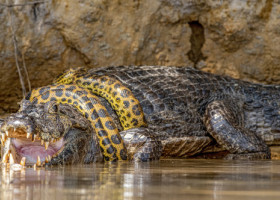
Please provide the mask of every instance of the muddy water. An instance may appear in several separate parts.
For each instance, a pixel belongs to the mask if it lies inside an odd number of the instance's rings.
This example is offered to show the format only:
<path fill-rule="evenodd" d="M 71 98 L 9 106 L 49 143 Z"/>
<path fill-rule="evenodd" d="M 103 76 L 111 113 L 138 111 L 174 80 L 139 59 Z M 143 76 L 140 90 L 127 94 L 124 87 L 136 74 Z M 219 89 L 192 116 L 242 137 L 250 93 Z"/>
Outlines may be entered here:
<path fill-rule="evenodd" d="M 232 199 L 236 200 L 247 199 L 264 199 L 268 200 L 275 199 L 280 200 L 280 161 L 233 161 L 211 160 L 163 160 L 158 162 L 146 163 L 132 163 L 122 162 L 110 164 L 98 164 L 58 167 L 34 170 L 33 168 L 28 168 L 18 171 L 9 170 L 2 166 L 1 169 L 1 182 L 0 199 L 6 200 L 15 199 L 24 199 L 28 200 L 37 199 L 55 200 L 74 199 L 171 199 L 197 199 L 201 200 L 206 199 Z"/>

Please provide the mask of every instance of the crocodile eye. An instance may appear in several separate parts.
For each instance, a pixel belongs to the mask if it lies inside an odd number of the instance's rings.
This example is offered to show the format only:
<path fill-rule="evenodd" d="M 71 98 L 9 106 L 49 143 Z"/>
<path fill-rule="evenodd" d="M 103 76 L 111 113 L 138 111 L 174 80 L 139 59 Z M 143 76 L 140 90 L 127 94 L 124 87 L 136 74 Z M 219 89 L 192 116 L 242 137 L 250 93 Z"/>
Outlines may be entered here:
<path fill-rule="evenodd" d="M 53 104 L 49 109 L 49 112 L 52 113 L 57 113 L 58 111 L 58 105 L 57 104 Z"/>
<path fill-rule="evenodd" d="M 46 103 L 44 107 L 45 107 L 45 111 L 49 113 L 57 113 L 58 111 L 58 106 L 57 102 L 53 101 L 50 101 Z"/>

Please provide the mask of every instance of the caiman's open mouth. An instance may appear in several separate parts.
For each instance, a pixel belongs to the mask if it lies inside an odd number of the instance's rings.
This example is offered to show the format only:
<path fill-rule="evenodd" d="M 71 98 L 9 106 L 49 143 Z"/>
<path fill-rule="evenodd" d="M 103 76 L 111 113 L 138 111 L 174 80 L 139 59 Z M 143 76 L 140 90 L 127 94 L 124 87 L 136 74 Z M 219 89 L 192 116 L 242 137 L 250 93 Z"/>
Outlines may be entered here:
<path fill-rule="evenodd" d="M 25 134 L 26 138 L 22 137 L 23 134 L 22 131 L 17 132 L 13 132 L 9 131 L 11 132 L 2 133 L 2 159 L 2 163 L 7 164 L 18 164 L 30 166 L 36 164 L 36 166 L 43 166 L 47 163 L 51 161 L 51 159 L 59 154 L 63 150 L 64 142 L 63 138 L 56 140 L 52 139 L 49 143 L 42 140 L 36 139 L 36 137 L 32 139 L 30 134 Z"/>
<path fill-rule="evenodd" d="M 3 120 L 0 120 L 1 155 L 2 163 L 9 165 L 19 166 L 19 164 L 24 165 L 33 165 L 37 166 L 82 163 L 88 163 L 103 160 L 96 134 L 94 134 L 89 121 L 80 113 L 67 104 L 34 104 L 24 100 L 24 109 L 16 113 L 10 115 Z M 49 110 L 50 105 L 54 106 L 55 110 L 53 109 Z"/>
<path fill-rule="evenodd" d="M 63 139 L 61 139 L 58 141 L 52 144 L 51 143 L 47 149 L 41 145 L 41 142 L 37 141 L 33 142 L 26 140 L 12 138 L 11 144 L 14 145 L 15 149 L 17 153 L 21 158 L 24 157 L 26 158 L 26 163 L 36 163 L 38 158 L 40 158 L 41 161 L 47 161 L 61 149 L 63 145 Z"/>

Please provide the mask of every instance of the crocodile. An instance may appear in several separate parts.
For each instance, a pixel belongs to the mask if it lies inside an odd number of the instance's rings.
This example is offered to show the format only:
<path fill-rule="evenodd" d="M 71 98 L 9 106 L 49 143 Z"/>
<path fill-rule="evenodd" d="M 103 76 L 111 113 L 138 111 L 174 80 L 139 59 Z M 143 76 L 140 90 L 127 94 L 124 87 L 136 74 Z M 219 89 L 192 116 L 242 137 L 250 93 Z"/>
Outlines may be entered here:
<path fill-rule="evenodd" d="M 142 158 L 134 160 L 147 160 L 158 159 L 159 154 L 163 157 L 181 157 L 186 158 L 201 155 L 208 157 L 219 157 L 229 159 L 270 159 L 270 151 L 269 146 L 280 144 L 280 86 L 272 85 L 257 84 L 231 78 L 226 76 L 216 75 L 187 67 L 147 66 L 111 66 L 88 70 L 82 69 L 71 70 L 56 80 L 56 84 L 75 84 L 87 88 L 90 84 L 91 92 L 107 99 L 102 102 L 107 102 L 106 109 L 113 109 L 111 113 L 115 113 L 114 123 L 122 124 L 118 128 L 124 141 L 126 131 L 129 138 L 139 134 L 150 139 L 144 144 L 148 146 L 152 140 L 153 148 L 148 148 L 154 153 L 142 153 Z M 109 90 L 100 83 L 105 76 L 105 81 L 110 80 L 131 92 L 132 98 L 138 100 L 134 105 L 138 105 L 144 118 L 142 126 L 131 126 L 125 130 L 125 121 L 132 122 L 135 116 L 124 116 L 128 119 L 122 121 L 124 113 L 133 113 L 133 107 L 129 105 L 121 108 L 128 112 L 121 112 L 116 105 L 126 105 L 127 99 L 120 97 L 117 103 L 111 96 Z M 16 127 L 13 119 L 6 119 L 1 128 L 2 133 L 6 131 L 9 124 Z M 31 120 L 22 120 L 21 125 L 28 124 Z M 129 146 L 130 142 L 124 142 L 125 146 Z M 24 107 L 21 112 L 29 109 Z"/>

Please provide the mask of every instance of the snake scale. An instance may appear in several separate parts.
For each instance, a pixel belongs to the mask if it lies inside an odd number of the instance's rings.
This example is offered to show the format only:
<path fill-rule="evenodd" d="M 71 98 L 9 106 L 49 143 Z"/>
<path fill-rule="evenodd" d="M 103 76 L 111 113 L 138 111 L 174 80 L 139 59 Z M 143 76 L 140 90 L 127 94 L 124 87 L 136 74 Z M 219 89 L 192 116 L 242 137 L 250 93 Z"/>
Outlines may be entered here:
<path fill-rule="evenodd" d="M 119 118 L 124 130 L 140 127 L 147 127 L 146 123 L 144 119 L 144 115 L 139 101 L 135 98 L 130 89 L 126 87 L 119 81 L 113 78 L 106 76 L 96 77 L 98 76 L 89 76 L 83 67 L 76 69 L 71 69 L 59 76 L 54 82 L 54 86 L 38 88 L 33 90 L 25 99 L 38 103 L 45 103 L 49 101 L 56 101 L 60 103 L 74 105 L 85 117 L 91 121 L 93 126 L 97 131 L 99 138 L 100 145 L 106 161 L 111 161 L 116 159 L 121 160 L 127 160 L 126 151 L 123 142 L 112 120 L 105 109 L 95 96 L 90 93 L 96 94 L 104 98 L 108 101 L 119 117 Z M 78 86 L 85 88 L 81 90 Z"/>
<path fill-rule="evenodd" d="M 94 95 L 89 90 L 80 87 L 76 85 L 62 84 L 51 86 L 46 87 L 38 88 L 32 91 L 26 99 L 27 99 L 37 104 L 46 103 L 50 101 L 54 101 L 60 103 L 73 105 L 92 123 L 92 127 L 96 130 L 102 152 L 106 161 L 123 160 L 127 160 L 126 149 L 123 143 L 123 141 L 113 121 L 107 112 L 106 108 L 102 105 L 98 98 Z"/>
<path fill-rule="evenodd" d="M 76 86 L 75 91 L 87 91 L 79 97 L 84 97 L 90 94 L 94 100 L 95 95 L 103 97 L 117 115 L 117 119 L 114 118 L 114 122 L 118 121 L 123 126 L 119 130 L 122 138 L 118 135 L 118 131 L 112 132 L 112 135 L 108 135 L 108 140 L 112 136 L 128 141 L 128 137 L 133 140 L 118 148 L 112 139 L 108 145 L 102 146 L 102 139 L 98 140 L 105 153 L 109 147 L 117 150 L 111 154 L 107 154 L 107 160 L 122 159 L 121 152 L 131 144 L 138 141 L 140 137 L 157 138 L 163 148 L 155 148 L 164 157 L 189 157 L 200 154 L 217 153 L 223 157 L 230 159 L 265 159 L 270 158 L 270 151 L 268 145 L 280 145 L 280 90 L 278 85 L 270 85 L 256 84 L 234 79 L 229 77 L 210 74 L 192 68 L 157 66 L 110 66 L 101 68 L 86 70 L 80 68 L 68 70 L 56 79 L 54 85 L 35 89 L 27 99 L 32 100 L 36 103 L 47 102 L 53 100 L 68 104 L 68 101 L 72 101 L 76 95 L 72 94 L 66 99 L 66 88 Z M 91 114 L 95 109 L 86 110 L 85 102 L 69 103 L 74 106 L 90 120 Z M 12 126 L 16 127 L 15 120 L 11 118 L 6 120 L 2 126 L 3 132 Z M 14 117 L 21 120 L 22 125 L 32 122 L 22 119 L 20 113 Z M 146 160 L 150 160 L 149 153 L 151 149 L 148 144 L 146 151 Z M 41 100 L 48 92 L 53 95 L 45 100 Z M 105 125 L 102 130 L 108 132 Z M 96 107 L 96 112 L 102 108 Z M 103 122 L 110 121 L 109 117 Z M 27 107 L 24 112 L 29 112 Z M 133 136 L 139 135 L 138 139 Z M 92 122 L 93 127 L 96 122 Z"/>

